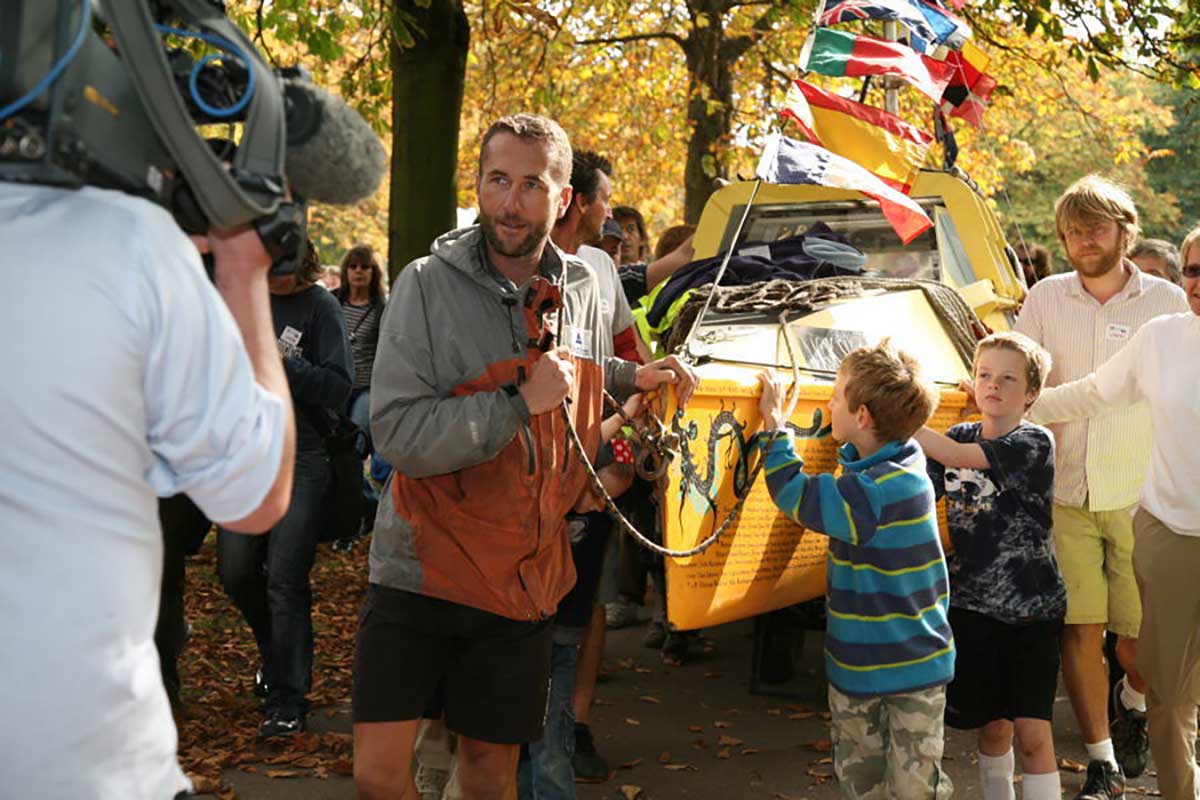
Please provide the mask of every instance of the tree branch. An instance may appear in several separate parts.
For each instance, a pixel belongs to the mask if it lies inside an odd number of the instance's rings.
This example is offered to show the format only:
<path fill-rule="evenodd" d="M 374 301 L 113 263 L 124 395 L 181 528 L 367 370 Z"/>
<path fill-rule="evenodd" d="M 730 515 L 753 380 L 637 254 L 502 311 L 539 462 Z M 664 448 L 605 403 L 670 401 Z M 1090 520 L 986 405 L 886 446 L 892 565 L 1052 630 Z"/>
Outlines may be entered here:
<path fill-rule="evenodd" d="M 774 4 L 769 4 L 773 6 L 760 15 L 752 24 L 748 33 L 726 39 L 721 46 L 721 54 L 724 60 L 731 66 L 764 35 L 772 31 L 774 21 L 776 17 Z M 793 5 L 791 1 L 782 5 L 784 6 Z M 749 2 L 742 5 L 751 5 Z"/>
<path fill-rule="evenodd" d="M 659 39 L 664 39 L 673 41 L 682 47 L 686 47 L 686 39 L 677 34 L 665 31 L 659 32 L 632 34 L 610 37 L 603 37 L 581 40 L 576 40 L 575 44 L 580 45 L 613 44 Z"/>
<path fill-rule="evenodd" d="M 263 24 L 263 11 L 265 0 L 258 0 L 256 12 L 256 31 L 254 39 L 263 49 L 273 66 L 279 67 L 278 60 L 265 42 Z"/>

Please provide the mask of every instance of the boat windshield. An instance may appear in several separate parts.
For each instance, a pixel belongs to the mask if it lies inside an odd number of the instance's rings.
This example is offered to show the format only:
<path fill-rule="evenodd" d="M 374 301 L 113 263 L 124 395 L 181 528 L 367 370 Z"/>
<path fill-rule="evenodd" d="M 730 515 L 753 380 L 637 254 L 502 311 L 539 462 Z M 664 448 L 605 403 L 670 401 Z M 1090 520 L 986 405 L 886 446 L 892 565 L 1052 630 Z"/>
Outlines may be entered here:
<path fill-rule="evenodd" d="M 834 202 L 793 204 L 757 204 L 752 207 L 741 239 L 740 252 L 757 244 L 767 243 L 804 234 L 814 223 L 823 222 L 836 232 L 846 236 L 850 244 L 866 255 L 865 275 L 943 281 L 943 266 L 935 228 L 931 228 L 906 245 L 902 243 L 880 211 L 878 204 L 872 201 L 838 201 Z M 731 211 L 721 247 L 722 252 L 727 248 L 745 207 L 740 205 Z M 932 219 L 938 219 L 937 211 L 945 209 L 939 199 L 917 199 Z"/>

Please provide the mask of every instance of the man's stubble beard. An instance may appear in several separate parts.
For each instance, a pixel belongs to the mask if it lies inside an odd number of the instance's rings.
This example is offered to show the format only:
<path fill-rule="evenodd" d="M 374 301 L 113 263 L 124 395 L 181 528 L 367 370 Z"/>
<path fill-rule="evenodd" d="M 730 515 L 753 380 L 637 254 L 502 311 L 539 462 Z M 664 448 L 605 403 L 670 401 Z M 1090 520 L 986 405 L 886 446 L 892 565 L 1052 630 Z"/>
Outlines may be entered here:
<path fill-rule="evenodd" d="M 540 227 L 534 226 L 528 235 L 524 238 L 514 247 L 510 249 L 499 236 L 496 230 L 495 220 L 480 210 L 479 219 L 480 226 L 489 245 L 500 255 L 510 258 L 522 258 L 533 254 L 549 237 L 550 225 L 549 221 Z"/>

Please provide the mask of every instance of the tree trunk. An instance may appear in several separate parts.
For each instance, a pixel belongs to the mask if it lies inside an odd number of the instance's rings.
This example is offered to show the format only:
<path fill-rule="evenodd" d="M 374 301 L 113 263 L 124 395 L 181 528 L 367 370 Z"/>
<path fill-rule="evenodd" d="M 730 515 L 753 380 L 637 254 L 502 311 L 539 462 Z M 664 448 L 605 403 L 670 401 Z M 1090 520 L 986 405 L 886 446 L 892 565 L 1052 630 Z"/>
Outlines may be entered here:
<path fill-rule="evenodd" d="M 393 141 L 389 206 L 389 276 L 394 279 L 401 268 L 414 259 L 428 254 L 431 243 L 439 235 L 455 227 L 457 203 L 457 148 L 469 42 L 469 23 L 460 0 L 433 0 L 425 7 L 415 0 L 396 0 L 394 25 L 406 25 L 400 14 L 416 19 L 413 47 L 402 48 L 393 40 L 391 47 L 392 87 L 392 127 Z"/>
<path fill-rule="evenodd" d="M 696 225 L 707 200 L 716 188 L 715 178 L 727 176 L 724 157 L 732 125 L 733 81 L 724 44 L 724 21 L 720 13 L 708 14 L 709 24 L 692 28 L 684 47 L 689 71 L 689 94 L 687 118 L 691 133 L 688 144 L 685 171 L 685 222 Z"/>

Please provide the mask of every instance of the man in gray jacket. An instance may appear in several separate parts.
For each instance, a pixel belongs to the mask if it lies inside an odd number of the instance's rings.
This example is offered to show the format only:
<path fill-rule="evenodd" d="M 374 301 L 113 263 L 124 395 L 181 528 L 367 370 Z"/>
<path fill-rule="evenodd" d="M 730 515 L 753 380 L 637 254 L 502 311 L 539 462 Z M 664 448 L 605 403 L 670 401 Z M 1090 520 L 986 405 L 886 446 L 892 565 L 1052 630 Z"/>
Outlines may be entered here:
<path fill-rule="evenodd" d="M 399 276 L 384 316 L 374 369 L 371 396 L 372 435 L 379 453 L 396 467 L 380 505 L 370 556 L 370 586 L 359 621 L 354 688 L 355 780 L 362 799 L 416 796 L 409 765 L 420 717 L 444 713 L 449 728 L 459 734 L 459 779 L 468 798 L 502 798 L 512 790 L 519 745 L 541 735 L 550 665 L 551 615 L 575 580 L 563 519 L 589 486 L 583 462 L 570 443 L 563 403 L 590 459 L 598 448 L 603 387 L 620 397 L 673 382 L 685 403 L 696 379 L 674 356 L 641 367 L 612 357 L 594 272 L 549 242 L 550 229 L 570 201 L 571 147 L 564 131 L 552 120 L 523 113 L 496 121 L 482 140 L 478 181 L 480 225 L 440 236 L 429 255 L 408 265 Z"/>

